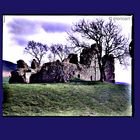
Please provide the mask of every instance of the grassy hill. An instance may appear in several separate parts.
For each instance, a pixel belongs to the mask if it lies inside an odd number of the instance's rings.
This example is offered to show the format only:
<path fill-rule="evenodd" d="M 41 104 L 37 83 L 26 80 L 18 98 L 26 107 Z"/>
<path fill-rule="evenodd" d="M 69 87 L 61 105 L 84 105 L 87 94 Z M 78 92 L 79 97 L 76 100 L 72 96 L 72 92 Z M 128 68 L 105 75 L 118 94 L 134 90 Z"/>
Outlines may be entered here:
<path fill-rule="evenodd" d="M 83 83 L 76 83 L 73 82 L 65 84 L 61 83 L 57 84 L 12 84 L 4 83 L 3 86 L 4 95 L 3 108 L 3 115 L 6 116 L 131 116 L 132 109 L 131 106 L 130 92 L 127 85 L 112 84 L 106 83 L 102 83 L 98 82 L 89 84 Z"/>

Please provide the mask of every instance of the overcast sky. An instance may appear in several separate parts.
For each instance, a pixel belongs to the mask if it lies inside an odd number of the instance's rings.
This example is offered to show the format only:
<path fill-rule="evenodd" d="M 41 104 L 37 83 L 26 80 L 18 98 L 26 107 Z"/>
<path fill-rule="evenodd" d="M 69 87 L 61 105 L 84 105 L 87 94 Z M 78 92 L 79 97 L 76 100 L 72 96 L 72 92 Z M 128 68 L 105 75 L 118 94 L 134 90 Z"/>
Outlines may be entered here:
<path fill-rule="evenodd" d="M 105 19 L 103 20 L 108 21 L 111 19 L 119 26 L 120 26 L 122 30 L 122 34 L 124 34 L 131 42 L 131 35 L 132 17 L 130 16 L 14 16 L 10 16 L 6 15 L 8 16 L 3 16 L 3 60 L 7 60 L 16 63 L 17 60 L 21 59 L 25 60 L 26 63 L 30 64 L 30 62 L 32 58 L 29 54 L 25 54 L 24 51 L 25 46 L 27 46 L 27 42 L 31 40 L 37 41 L 47 45 L 50 46 L 51 44 L 58 43 L 66 44 L 67 42 L 66 37 L 67 39 L 67 34 L 70 30 L 72 25 L 77 22 L 81 19 L 90 20 L 101 19 Z M 116 77 L 116 81 L 125 82 L 131 83 L 131 66 L 127 67 L 127 69 L 121 66 L 117 63 L 116 64 L 115 73 Z M 44 63 L 46 59 L 47 61 L 47 55 L 45 59 L 44 57 Z"/>

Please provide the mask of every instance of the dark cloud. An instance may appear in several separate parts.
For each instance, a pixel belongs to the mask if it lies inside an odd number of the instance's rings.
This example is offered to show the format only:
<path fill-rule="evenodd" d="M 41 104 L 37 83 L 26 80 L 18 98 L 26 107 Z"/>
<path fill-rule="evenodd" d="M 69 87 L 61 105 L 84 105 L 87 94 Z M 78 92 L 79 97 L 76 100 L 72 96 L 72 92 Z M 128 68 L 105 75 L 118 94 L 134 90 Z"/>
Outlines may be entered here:
<path fill-rule="evenodd" d="M 69 30 L 70 29 L 70 25 L 61 23 L 47 22 L 46 22 L 42 24 L 42 28 L 47 32 L 65 32 Z"/>
<path fill-rule="evenodd" d="M 14 36 L 16 37 L 12 37 L 12 39 L 17 45 L 22 46 L 26 46 L 28 41 L 26 39 L 18 37 Z"/>
<path fill-rule="evenodd" d="M 33 35 L 39 33 L 40 36 L 39 30 L 40 32 L 42 28 L 46 33 L 53 33 L 57 32 L 60 33 L 68 31 L 70 29 L 70 25 L 68 24 L 53 22 L 48 22 L 40 21 L 36 20 L 32 21 L 28 19 L 14 18 L 13 20 L 8 23 L 7 22 L 7 26 L 9 29 L 9 33 L 11 33 L 12 37 L 11 35 L 11 40 L 13 40 L 15 44 L 19 45 L 20 46 L 26 46 L 28 41 L 27 42 L 28 35 Z"/>
<path fill-rule="evenodd" d="M 67 31 L 70 29 L 70 25 L 68 24 L 54 22 L 50 22 L 38 21 L 37 20 L 33 21 L 25 19 L 20 19 L 16 18 L 14 19 L 6 25 L 9 27 L 9 32 L 16 35 L 31 35 L 37 33 L 38 30 L 42 28 L 44 29 L 44 31 L 49 33 L 49 32 L 53 33 L 51 32 L 61 32 L 59 33 Z"/>
<path fill-rule="evenodd" d="M 12 19 L 14 20 L 10 22 L 6 25 L 9 27 L 9 32 L 14 34 L 17 35 L 28 35 L 35 34 L 37 31 L 37 26 L 36 22 L 30 21 L 31 20 L 21 19 Z"/>

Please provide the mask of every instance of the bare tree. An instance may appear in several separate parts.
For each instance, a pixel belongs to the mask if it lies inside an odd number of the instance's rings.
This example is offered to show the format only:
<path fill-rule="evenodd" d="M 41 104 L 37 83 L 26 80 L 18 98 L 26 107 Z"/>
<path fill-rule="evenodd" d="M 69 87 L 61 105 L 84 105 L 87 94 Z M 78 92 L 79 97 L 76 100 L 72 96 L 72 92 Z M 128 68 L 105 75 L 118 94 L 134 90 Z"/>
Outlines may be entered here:
<path fill-rule="evenodd" d="M 114 58 L 119 60 L 120 62 L 120 64 L 124 64 L 125 63 L 125 59 L 129 54 L 129 48 L 128 39 L 124 36 L 120 34 L 121 32 L 121 28 L 120 30 L 119 26 L 115 25 L 112 21 L 111 19 L 104 27 L 104 44 L 103 48 L 104 46 L 105 55 L 108 55 L 113 54 Z"/>
<path fill-rule="evenodd" d="M 84 19 L 75 24 L 73 28 L 72 29 L 72 30 L 74 33 L 77 32 L 81 34 L 81 36 L 87 39 L 94 40 L 92 41 L 96 42 L 95 53 L 96 51 L 99 66 L 100 72 L 100 80 L 103 81 L 103 76 L 102 61 L 102 50 L 103 34 L 103 26 L 104 22 L 103 20 L 99 20 L 88 22 L 87 20 L 87 23 Z"/>
<path fill-rule="evenodd" d="M 69 53 L 69 50 L 67 46 L 66 45 L 58 44 L 53 44 L 50 46 L 50 50 L 52 53 L 55 61 L 57 55 L 57 58 L 58 56 L 61 61 L 65 58 L 66 58 Z"/>
<path fill-rule="evenodd" d="M 57 50 L 57 49 L 53 43 L 50 47 L 50 50 L 53 55 L 53 61 L 55 61 Z"/>
<path fill-rule="evenodd" d="M 120 26 L 115 25 L 111 20 L 107 23 L 106 24 L 104 20 L 100 20 L 96 19 L 95 21 L 85 21 L 84 19 L 76 23 L 72 28 L 73 34 L 75 33 L 79 33 L 84 39 L 88 39 L 94 41 L 92 42 L 96 42 L 96 45 L 92 45 L 92 48 L 94 48 L 94 51 L 97 56 L 98 63 L 100 72 L 100 81 L 103 81 L 104 79 L 104 74 L 102 62 L 103 53 L 103 51 L 105 55 L 108 55 L 113 54 L 114 58 L 118 59 L 122 65 L 124 61 L 126 56 L 128 56 L 128 39 L 122 35 L 121 36 L 121 31 L 119 27 Z M 78 39 L 72 35 L 68 37 L 70 38 L 68 39 L 72 40 L 73 44 L 76 44 L 74 45 L 82 48 L 83 47 Z"/>
<path fill-rule="evenodd" d="M 46 45 L 44 45 L 41 43 L 33 41 L 29 41 L 27 45 L 27 48 L 26 46 L 24 51 L 29 54 L 35 58 L 39 65 L 40 66 L 42 59 L 47 52 L 48 50 L 48 46 Z"/>
<path fill-rule="evenodd" d="M 48 55 L 48 58 L 51 63 L 53 61 L 53 57 L 51 53 Z"/>
<path fill-rule="evenodd" d="M 71 47 L 69 47 L 71 50 L 72 51 L 75 53 L 77 53 L 81 52 L 83 48 L 88 48 L 90 45 L 86 42 L 82 41 L 82 42 L 76 37 L 71 33 L 68 33 L 68 39 L 67 40 L 71 43 Z"/>

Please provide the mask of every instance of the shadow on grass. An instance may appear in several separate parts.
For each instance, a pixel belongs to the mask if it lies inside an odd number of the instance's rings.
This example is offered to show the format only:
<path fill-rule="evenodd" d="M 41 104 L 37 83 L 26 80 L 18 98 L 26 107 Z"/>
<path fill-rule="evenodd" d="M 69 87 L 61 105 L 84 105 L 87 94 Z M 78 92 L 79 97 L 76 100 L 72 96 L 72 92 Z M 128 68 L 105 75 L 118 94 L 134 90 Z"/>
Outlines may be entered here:
<path fill-rule="evenodd" d="M 72 78 L 74 79 L 70 79 L 70 81 L 65 83 L 63 82 L 49 82 L 35 83 L 29 83 L 29 85 L 37 84 L 44 85 L 51 84 L 51 85 L 55 84 L 53 85 L 58 84 L 64 84 L 77 85 L 99 85 L 104 84 L 104 82 L 98 81 L 88 81 L 77 78 Z"/>
<path fill-rule="evenodd" d="M 3 87 L 3 103 L 5 103 L 9 102 L 11 95 L 10 89 L 8 85 L 6 84 L 4 84 Z"/>
<path fill-rule="evenodd" d="M 78 84 L 83 85 L 100 85 L 104 83 L 100 81 L 88 81 L 77 78 L 72 78 L 74 79 L 71 79 L 69 83 L 72 84 L 77 84 L 80 85 Z"/>

